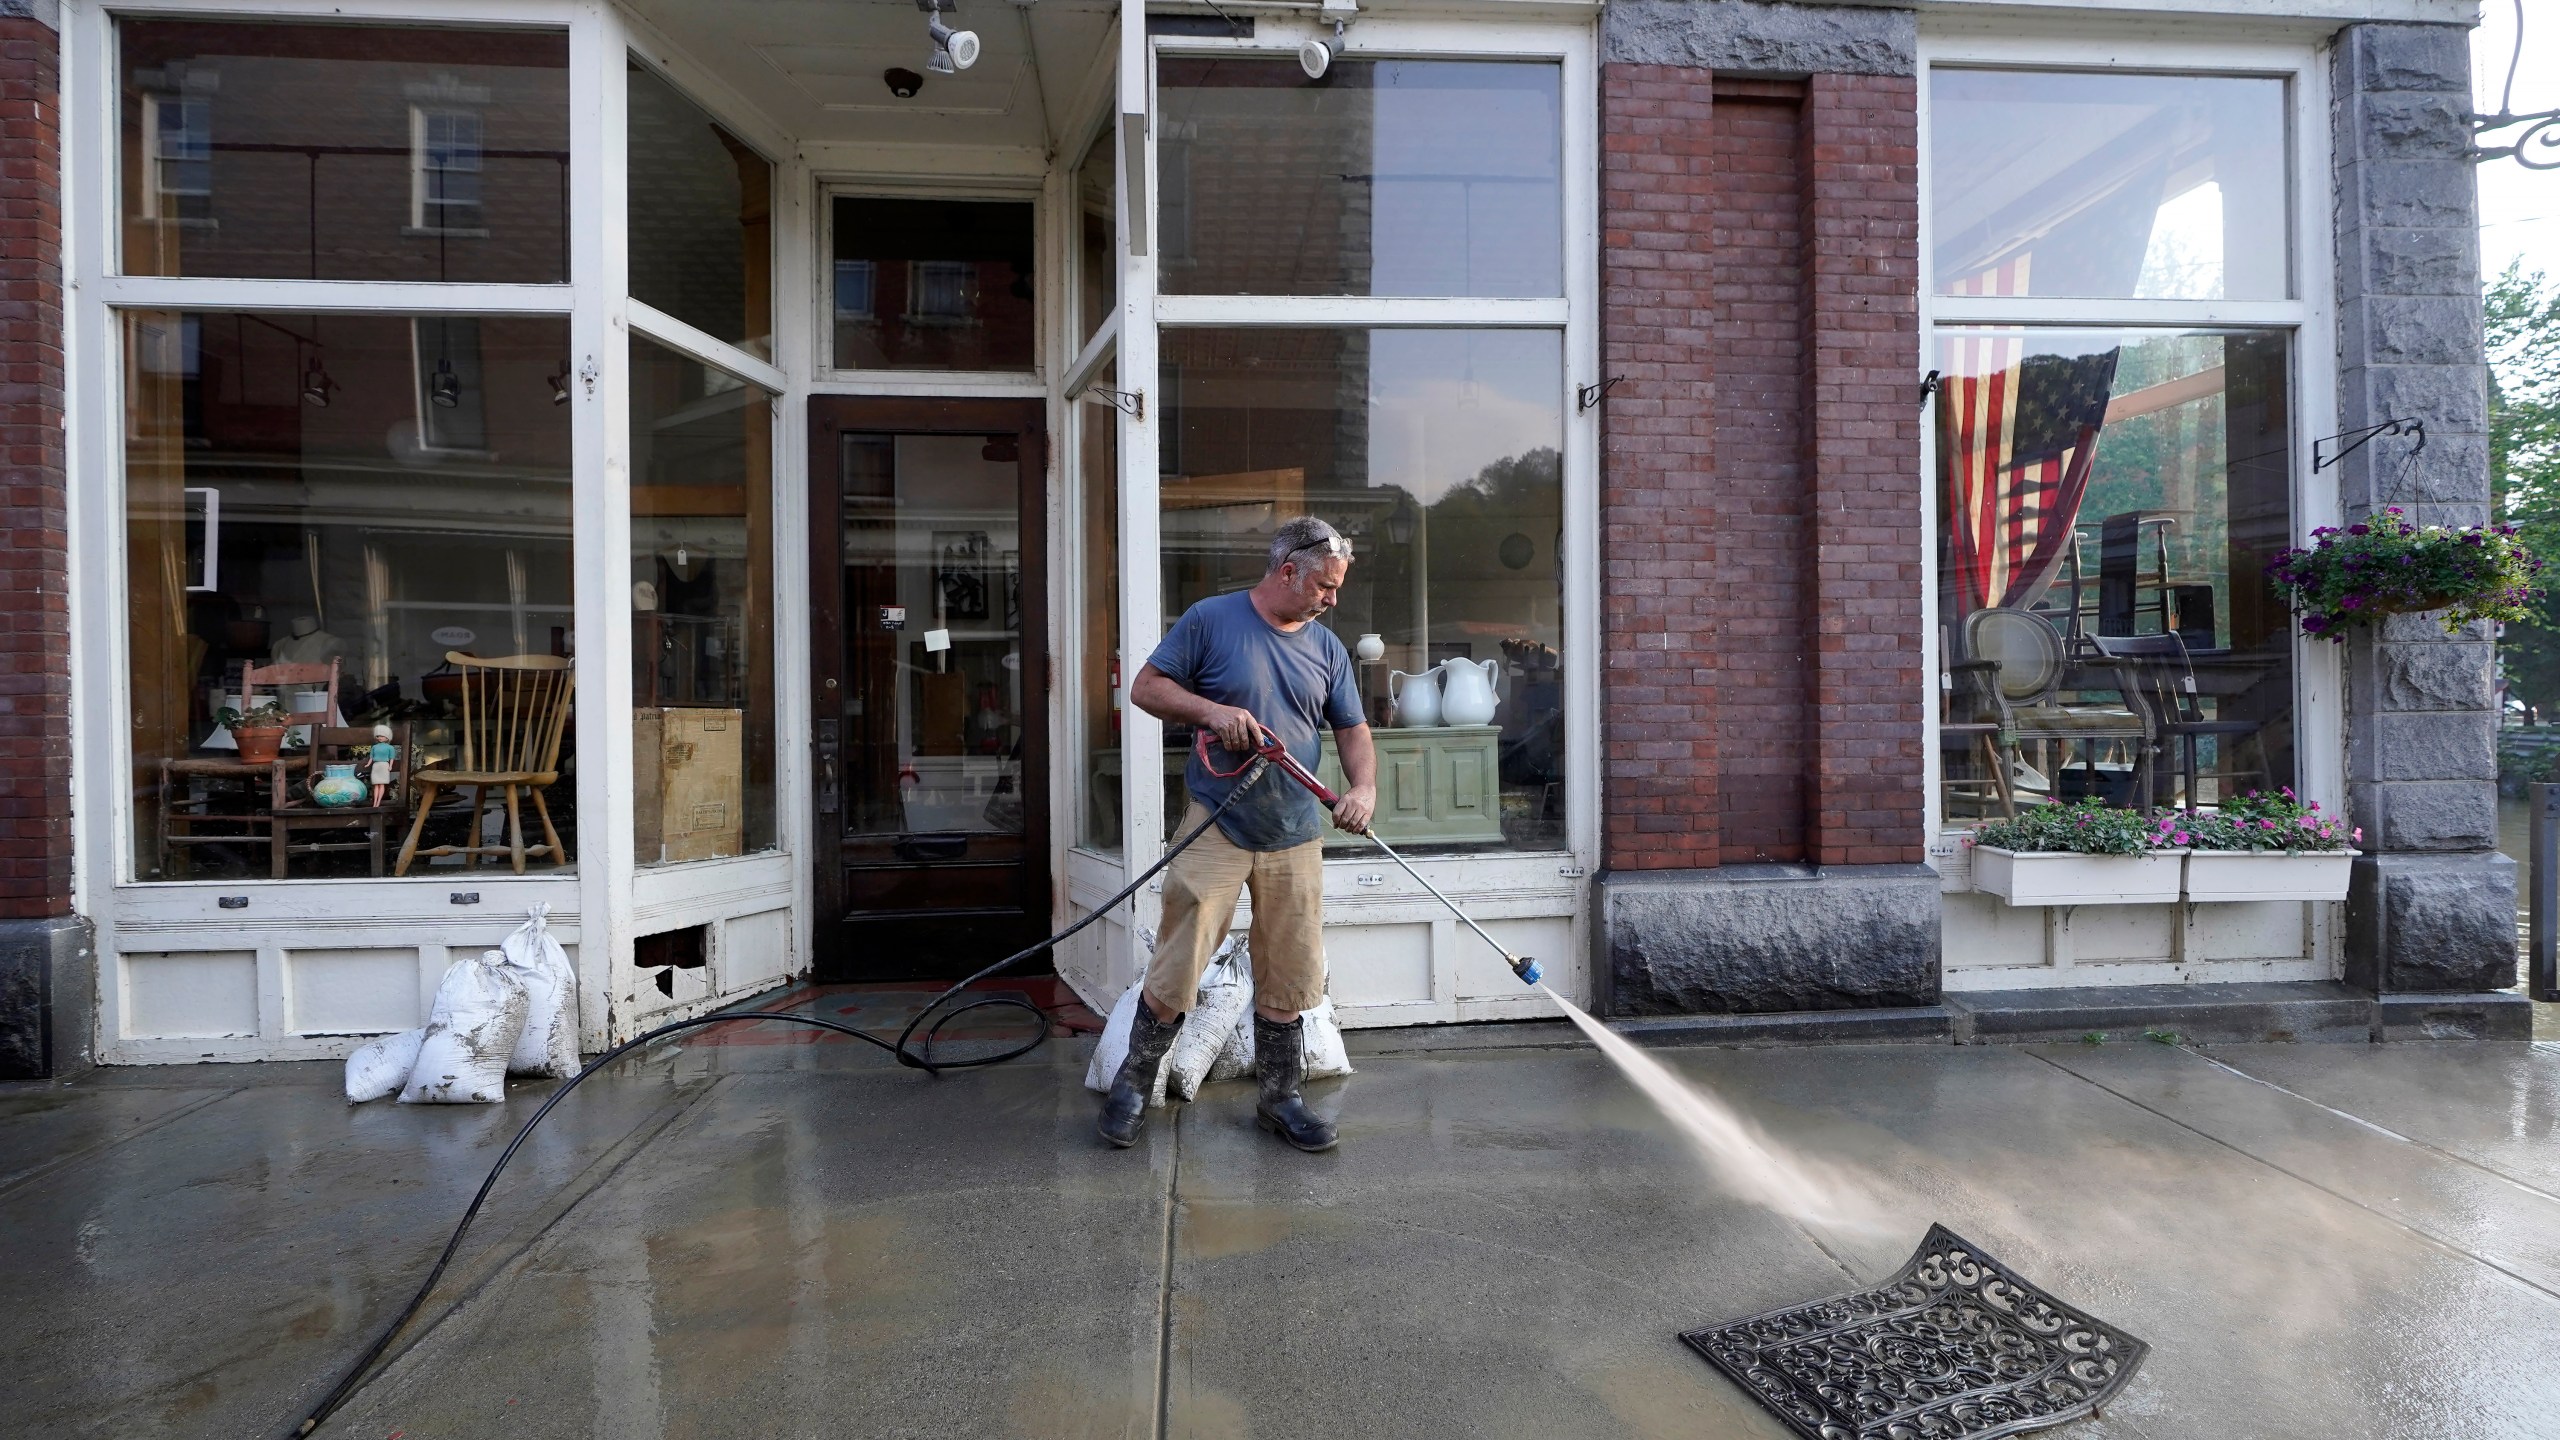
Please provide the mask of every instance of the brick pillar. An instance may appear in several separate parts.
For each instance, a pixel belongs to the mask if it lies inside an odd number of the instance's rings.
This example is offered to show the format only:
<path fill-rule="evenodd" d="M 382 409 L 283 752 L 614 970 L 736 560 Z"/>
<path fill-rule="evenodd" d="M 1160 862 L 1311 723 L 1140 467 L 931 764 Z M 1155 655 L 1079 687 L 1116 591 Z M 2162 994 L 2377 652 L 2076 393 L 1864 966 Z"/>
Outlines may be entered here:
<path fill-rule="evenodd" d="M 2396 504 L 2421 524 L 2476 525 L 2489 517 L 2485 379 L 2474 185 L 2466 119 L 2471 103 L 2467 29 L 2454 25 L 2373 24 L 2348 27 L 2332 52 L 2340 428 L 2352 429 L 2410 415 L 2426 421 L 2427 452 L 2403 472 L 2404 442 L 2383 438 L 2360 450 L 2335 471 L 2350 518 Z M 2347 905 L 2346 978 L 2378 992 L 2486 992 L 2515 982 L 2514 861 L 2497 853 L 2492 635 L 2484 624 L 2448 636 L 2432 616 L 2411 615 L 2356 629 L 2347 645 L 2348 805 L 2365 838 Z"/>
<path fill-rule="evenodd" d="M 1816 514 L 1814 572 L 1817 743 L 1814 858 L 1823 865 L 1916 865 L 1925 858 L 1923 700 L 1921 440 L 1919 400 L 1916 83 L 1910 76 L 1822 74 L 1808 82 L 1803 198 L 1814 372 L 1809 390 L 1810 489 Z"/>
<path fill-rule="evenodd" d="M 1602 20 L 1603 366 L 1612 378 L 1602 438 L 1604 870 L 1597 883 L 1599 1002 L 1613 1013 L 1754 1012 L 1924 1005 L 1938 999 L 1939 899 L 1923 855 L 1920 533 L 1914 27 L 1909 11 L 1732 0 L 1620 0 Z"/>
<path fill-rule="evenodd" d="M 0 1079 L 57 1073 L 84 1063 L 89 1049 L 85 928 L 71 914 L 70 710 L 60 186 L 58 41 L 55 12 L 46 0 L 0 0 L 0 582 L 0 808 Z"/>

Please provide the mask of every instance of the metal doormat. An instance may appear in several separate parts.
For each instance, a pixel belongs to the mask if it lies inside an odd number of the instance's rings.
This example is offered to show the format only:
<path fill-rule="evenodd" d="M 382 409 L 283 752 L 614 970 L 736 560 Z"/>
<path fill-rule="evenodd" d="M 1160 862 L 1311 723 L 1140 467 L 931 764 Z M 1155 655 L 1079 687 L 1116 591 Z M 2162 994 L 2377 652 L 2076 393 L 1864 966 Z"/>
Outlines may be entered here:
<path fill-rule="evenodd" d="M 1681 1339 L 1807 1440 L 1990 1440 L 2055 1426 L 2096 1413 L 2125 1386 L 2147 1352 L 2147 1344 L 2048 1295 L 1940 1224 L 1933 1225 L 1901 1272 L 1885 1284 L 1682 1334 Z"/>

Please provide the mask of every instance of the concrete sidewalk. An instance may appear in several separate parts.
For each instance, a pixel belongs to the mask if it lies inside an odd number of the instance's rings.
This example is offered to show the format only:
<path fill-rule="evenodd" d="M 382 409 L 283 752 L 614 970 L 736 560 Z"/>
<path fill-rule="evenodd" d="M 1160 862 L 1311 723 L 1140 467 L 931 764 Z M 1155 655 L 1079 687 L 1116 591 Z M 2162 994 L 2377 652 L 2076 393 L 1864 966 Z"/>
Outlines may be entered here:
<path fill-rule="evenodd" d="M 1894 1221 L 1884 1236 L 1820 1236 L 1721 1194 L 1643 1100 L 1560 1026 L 1355 1036 L 1360 1074 L 1314 1088 L 1345 1131 L 1338 1154 L 1302 1157 L 1250 1129 L 1248 1088 L 1217 1085 L 1120 1154 L 1094 1144 L 1079 1044 L 997 1070 L 931 1080 L 850 1045 L 685 1044 L 590 1082 L 527 1149 L 399 1358 L 321 1433 L 363 1437 L 946 1436 L 1784 1436 L 1784 1431 L 1675 1341 L 1678 1330 L 1866 1284 L 1894 1270 L 1930 1220 L 1943 1221 L 2038 1282 L 2151 1342 L 2151 1359 L 2107 1417 L 2059 1432 L 2080 1439 L 2553 1435 L 2560 1383 L 2536 1379 L 2560 1332 L 2560 1053 L 2537 1045 L 1903 1046 L 1665 1052 L 1789 1145 L 1846 1167 Z M 12 1436 L 247 1436 L 279 1433 L 405 1298 L 538 1087 L 490 1109 L 343 1105 L 332 1066 L 208 1066 L 100 1073 L 68 1086 L 0 1086 L 0 1408 Z"/>

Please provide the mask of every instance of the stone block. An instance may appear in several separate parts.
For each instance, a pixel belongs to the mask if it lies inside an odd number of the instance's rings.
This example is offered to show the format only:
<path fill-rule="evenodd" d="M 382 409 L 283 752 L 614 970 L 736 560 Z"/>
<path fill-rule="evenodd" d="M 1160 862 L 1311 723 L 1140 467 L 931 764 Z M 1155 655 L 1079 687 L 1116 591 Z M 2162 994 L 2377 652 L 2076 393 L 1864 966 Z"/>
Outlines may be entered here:
<path fill-rule="evenodd" d="M 2441 366 L 2371 365 L 2358 372 L 2375 413 L 2375 421 L 2396 417 L 2417 417 L 2427 422 L 2429 443 L 2421 462 L 2434 453 L 2440 432 L 2448 436 L 2483 433 L 2487 425 L 2487 389 L 2484 369 L 2477 365 Z M 2475 478 L 2485 495 L 2487 482 L 2485 473 Z M 2404 442 L 2386 439 L 2377 443 L 2386 446 Z M 2363 451 L 2350 461 L 2364 459 Z"/>
<path fill-rule="evenodd" d="M 2361 289 L 2353 293 L 2468 297 L 2478 295 L 2480 263 L 2476 235 L 2454 228 L 2367 227 L 2350 230 L 2340 239 L 2340 254 L 2361 257 Z M 2341 276 L 2342 291 L 2352 277 Z"/>
<path fill-rule="evenodd" d="M 2480 710 L 2419 713 L 2387 713 L 2358 719 L 2357 729 L 2374 733 L 2375 754 L 2371 768 L 2356 767 L 2370 778 L 2386 781 L 2495 780 L 2496 772 L 2495 714 Z"/>
<path fill-rule="evenodd" d="M 2342 229 L 2399 228 L 2444 228 L 2476 230 L 2476 181 L 2467 161 L 2452 159 L 2407 160 L 2375 159 L 2356 161 L 2339 167 L 2337 212 Z M 2341 285 L 2356 268 L 2341 266 Z M 2341 137 L 2342 150 L 2354 143 L 2351 137 Z"/>
<path fill-rule="evenodd" d="M 2496 801 L 2494 781 L 2459 780 L 2375 781 L 2381 787 L 2376 806 L 2380 824 L 2364 827 L 2368 843 L 2390 852 L 2442 853 L 2487 849 L 2496 843 Z"/>
<path fill-rule="evenodd" d="M 2467 164 L 2467 151 L 2471 141 L 2469 96 L 2461 93 L 2385 93 L 2357 96 L 2354 120 L 2361 130 L 2361 155 L 2367 159 L 2417 159 L 2446 156 Z"/>
<path fill-rule="evenodd" d="M 84 918 L 73 916 L 32 920 L 0 920 L 0 1080 L 43 1078 L 74 1074 L 91 1067 L 96 977 L 91 927 Z"/>
<path fill-rule="evenodd" d="M 2484 850 L 2464 855 L 2367 854 L 2355 862 L 2346 909 L 2345 981 L 2380 994 L 2494 991 L 2513 985 L 2516 979 L 2515 863 L 2504 855 Z"/>
<path fill-rule="evenodd" d="M 1675 66 L 1744 74 L 1799 76 L 1821 73 L 1906 76 L 1916 74 L 1916 19 L 1911 10 L 1852 5 L 1779 3 L 1775 0 L 1616 0 L 1603 13 L 1603 59 L 1608 62 Z"/>
<path fill-rule="evenodd" d="M 1951 1044 L 1954 1019 L 1945 1005 L 1919 1007 L 1746 1014 L 1679 1015 L 1612 1020 L 1611 1029 L 1650 1046 L 1766 1046 L 1800 1044 Z"/>
<path fill-rule="evenodd" d="M 2479 994 L 2388 994 L 2377 997 L 2375 1038 L 2387 1042 L 2432 1041 L 2532 1041 L 2533 1002 L 2519 993 L 2490 992 Z"/>
<path fill-rule="evenodd" d="M 2490 646 L 2455 643 L 2411 645 L 2375 646 L 2375 668 L 2378 672 L 2376 700 L 2380 708 L 2393 711 L 2472 710 L 2488 714 L 2494 700 L 2493 650 Z"/>
<path fill-rule="evenodd" d="M 2352 27 L 2340 52 L 2345 71 L 2343 90 L 2446 92 L 2468 96 L 2472 86 L 2467 28 L 2455 25 L 2373 23 Z"/>
<path fill-rule="evenodd" d="M 2113 1042 L 2140 1042 L 2151 1030 L 2173 1033 L 2183 1040 L 2209 1043 L 2366 1043 L 2372 1035 L 2372 997 L 2333 981 L 2247 982 L 2125 986 L 2050 987 L 2018 991 L 1950 993 L 1946 1007 L 1955 1014 L 1957 1044 L 2072 1042 L 2100 1033 Z"/>
<path fill-rule="evenodd" d="M 2461 643 L 2488 644 L 2495 639 L 2489 622 L 2477 621 L 2466 623 L 2457 632 L 2447 633 L 2440 613 L 2393 614 L 2383 618 L 2375 632 L 2380 642 L 2388 645 L 2436 646 Z M 2450 524 L 2454 521 L 2425 518 L 2431 509 L 2462 507 L 2417 507 L 2409 513 L 2412 520 L 2432 524 Z M 2459 523 L 2481 523 L 2478 519 Z"/>
<path fill-rule="evenodd" d="M 60 27 L 59 0 L 0 0 L 0 19 L 32 19 L 47 27 L 58 31 Z"/>
<path fill-rule="evenodd" d="M 1768 1012 L 1928 1006 L 1938 1003 L 1940 986 L 1940 891 L 1936 872 L 1918 864 L 1815 868 L 1764 866 L 1653 872 L 1612 872 L 1599 880 L 1600 952 L 1611 989 L 1610 1011 L 1618 1016 Z"/>
<path fill-rule="evenodd" d="M 2477 298 L 2369 295 L 2343 303 L 2339 315 L 2340 359 L 2344 366 L 2391 365 L 2477 366 L 2484 360 L 2481 307 Z"/>

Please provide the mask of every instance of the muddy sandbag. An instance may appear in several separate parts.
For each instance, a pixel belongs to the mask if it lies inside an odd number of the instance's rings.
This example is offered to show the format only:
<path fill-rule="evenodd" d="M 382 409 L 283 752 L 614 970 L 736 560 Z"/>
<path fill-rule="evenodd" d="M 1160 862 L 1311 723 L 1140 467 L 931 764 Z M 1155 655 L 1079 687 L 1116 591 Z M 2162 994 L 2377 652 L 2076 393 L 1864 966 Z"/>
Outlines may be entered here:
<path fill-rule="evenodd" d="M 362 1103 L 393 1095 L 403 1087 L 415 1066 L 424 1034 L 423 1028 L 416 1028 L 377 1038 L 355 1050 L 346 1061 L 344 1087 L 349 1103 Z"/>
<path fill-rule="evenodd" d="M 500 952 L 523 984 L 528 998 L 524 1023 L 506 1066 L 509 1074 L 564 1079 L 578 1073 L 579 1055 L 576 979 L 562 947 L 547 931 L 548 902 L 531 905 L 528 920 L 503 941 Z"/>
<path fill-rule="evenodd" d="M 1191 1100 L 1238 1028 L 1251 1029 L 1248 1021 L 1252 1007 L 1252 979 L 1235 958 L 1243 948 L 1240 937 L 1231 936 L 1219 953 L 1223 958 L 1205 972 L 1199 997 L 1160 1069 L 1153 1104 L 1170 1098 Z"/>
<path fill-rule="evenodd" d="M 1342 1034 L 1328 995 L 1315 1009 L 1302 1013 L 1303 1078 L 1314 1079 L 1353 1074 Z M 1254 1029 L 1248 1019 L 1236 1026 L 1206 1077 L 1211 1082 L 1250 1077 L 1255 1074 L 1256 1056 Z M 1249 964 L 1246 969 L 1248 990 L 1250 986 Z"/>
<path fill-rule="evenodd" d="M 1127 1053 L 1129 1035 L 1144 986 L 1143 976 L 1125 990 L 1111 1009 L 1088 1066 L 1086 1088 L 1107 1094 Z M 1179 1092 L 1179 1098 L 1190 1098 L 1228 1034 L 1214 1022 L 1202 1026 L 1197 1001 L 1163 1066 L 1159 1067 L 1156 1085 L 1150 1096 L 1150 1105 L 1162 1105 L 1178 1055 L 1195 1063 L 1191 1090 Z M 1234 932 L 1220 945 L 1203 977 L 1202 999 L 1207 999 L 1211 984 L 1233 976 L 1233 959 L 1244 951 L 1244 932 Z M 1195 1050 L 1212 1031 L 1215 1036 L 1203 1058 L 1191 1059 Z M 1140 931 L 1140 954 L 1152 952 L 1152 933 Z M 1248 1009 L 1250 987 L 1245 987 Z"/>
<path fill-rule="evenodd" d="M 400 1103 L 495 1103 L 503 1099 L 506 1069 L 525 1024 L 528 1002 L 525 985 L 499 951 L 489 950 L 477 958 L 454 962 L 440 983 L 409 1079 L 399 1096 Z"/>

